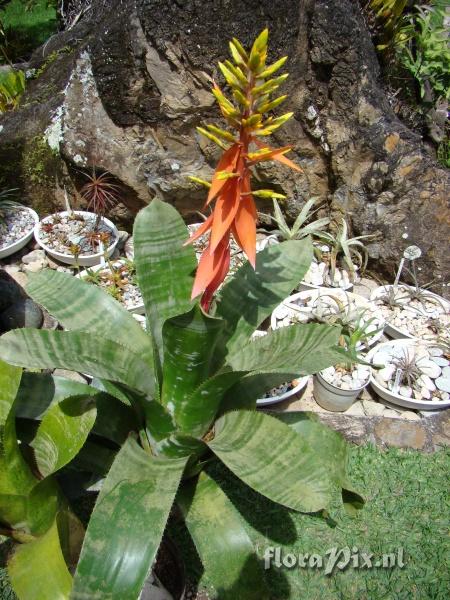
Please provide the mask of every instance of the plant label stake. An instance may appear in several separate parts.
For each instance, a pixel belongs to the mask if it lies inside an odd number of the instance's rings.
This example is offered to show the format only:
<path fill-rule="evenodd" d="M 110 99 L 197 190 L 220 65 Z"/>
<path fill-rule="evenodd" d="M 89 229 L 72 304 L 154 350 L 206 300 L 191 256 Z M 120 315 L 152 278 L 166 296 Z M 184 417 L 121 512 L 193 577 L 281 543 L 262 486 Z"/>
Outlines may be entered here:
<path fill-rule="evenodd" d="M 403 370 L 399 368 L 396 372 L 393 386 L 392 391 L 394 394 L 398 393 L 398 389 L 400 384 L 401 378 L 403 374 Z"/>
<path fill-rule="evenodd" d="M 405 260 L 410 260 L 411 262 L 418 258 L 422 255 L 421 249 L 417 246 L 413 245 L 406 248 L 404 252 L 401 260 L 399 266 L 394 283 L 394 287 L 398 285 L 401 274 L 404 264 Z"/>

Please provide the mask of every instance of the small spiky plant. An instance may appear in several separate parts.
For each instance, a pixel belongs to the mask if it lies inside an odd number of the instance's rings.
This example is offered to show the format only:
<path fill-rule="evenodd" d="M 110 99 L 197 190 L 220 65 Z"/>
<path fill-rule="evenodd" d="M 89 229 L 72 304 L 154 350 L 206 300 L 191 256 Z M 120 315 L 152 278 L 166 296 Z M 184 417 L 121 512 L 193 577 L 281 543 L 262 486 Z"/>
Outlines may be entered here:
<path fill-rule="evenodd" d="M 84 175 L 88 180 L 83 186 L 80 191 L 81 197 L 89 203 L 87 209 L 93 211 L 97 216 L 96 228 L 97 228 L 101 218 L 105 216 L 107 210 L 113 207 L 119 202 L 121 189 L 119 185 L 115 183 L 111 174 L 106 171 L 99 175 L 93 167 L 92 174 L 84 173 Z"/>
<path fill-rule="evenodd" d="M 415 382 L 422 374 L 422 372 L 417 364 L 417 360 L 415 354 L 411 354 L 406 351 L 404 351 L 403 355 L 393 360 L 393 363 L 397 370 L 401 371 L 400 383 L 411 387 Z"/>

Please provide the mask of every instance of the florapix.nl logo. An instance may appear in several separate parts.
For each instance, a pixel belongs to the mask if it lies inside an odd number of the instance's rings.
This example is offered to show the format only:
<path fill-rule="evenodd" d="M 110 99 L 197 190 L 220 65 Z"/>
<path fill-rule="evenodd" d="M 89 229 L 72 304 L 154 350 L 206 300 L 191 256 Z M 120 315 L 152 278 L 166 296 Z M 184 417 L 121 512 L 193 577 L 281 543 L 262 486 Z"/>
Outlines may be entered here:
<path fill-rule="evenodd" d="M 280 569 L 291 569 L 295 568 L 323 570 L 324 574 L 330 575 L 336 570 L 343 570 L 347 568 L 360 569 L 384 569 L 403 568 L 405 564 L 404 548 L 400 547 L 394 551 L 377 555 L 371 552 L 356 547 L 328 548 L 323 554 L 309 553 L 301 554 L 287 553 L 280 547 L 266 547 L 263 557 L 265 569 L 275 568 Z"/>

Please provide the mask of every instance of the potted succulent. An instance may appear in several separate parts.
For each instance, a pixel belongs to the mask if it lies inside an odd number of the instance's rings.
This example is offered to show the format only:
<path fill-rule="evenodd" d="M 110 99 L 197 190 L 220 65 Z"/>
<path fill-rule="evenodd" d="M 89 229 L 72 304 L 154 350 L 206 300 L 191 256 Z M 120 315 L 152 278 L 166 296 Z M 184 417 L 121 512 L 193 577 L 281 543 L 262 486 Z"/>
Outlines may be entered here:
<path fill-rule="evenodd" d="M 56 213 L 43 218 L 35 227 L 34 232 L 36 242 L 51 256 L 62 263 L 80 266 L 92 266 L 100 263 L 103 258 L 111 256 L 117 244 L 119 238 L 117 229 L 113 223 L 105 217 L 106 211 L 118 201 L 120 187 L 113 180 L 110 174 L 106 172 L 99 175 L 93 170 L 92 175 L 85 174 L 88 180 L 80 191 L 82 197 L 88 204 L 88 211 L 74 210 L 69 210 Z"/>
<path fill-rule="evenodd" d="M 9 189 L 0 192 L 0 259 L 11 255 L 23 248 L 29 242 L 33 235 L 34 226 L 38 223 L 39 218 L 36 212 L 30 208 L 22 205 L 13 200 L 16 189 Z"/>
<path fill-rule="evenodd" d="M 416 246 L 411 246 L 406 249 L 398 271 L 395 283 L 391 285 L 384 285 L 377 288 L 371 293 L 371 299 L 379 308 L 387 322 L 386 333 L 394 339 L 413 338 L 432 340 L 440 336 L 450 340 L 450 303 L 442 297 L 430 291 L 433 282 L 420 286 L 418 282 L 415 260 L 420 257 L 422 251 Z M 411 261 L 412 269 L 405 269 L 412 281 L 412 286 L 399 281 L 405 258 Z"/>
<path fill-rule="evenodd" d="M 77 276 L 87 282 L 99 286 L 123 305 L 126 309 L 132 313 L 143 314 L 145 311 L 142 296 L 137 282 L 136 273 L 136 269 L 133 261 L 122 257 L 121 259 L 114 261 L 107 259 L 105 264 L 97 265 L 80 272 Z"/>
<path fill-rule="evenodd" d="M 429 343 L 414 339 L 399 339 L 381 344 L 370 351 L 367 355 L 366 360 L 376 367 L 373 371 L 371 385 L 379 396 L 388 403 L 418 410 L 433 410 L 450 407 L 450 354 L 448 341 L 430 342 Z"/>
<path fill-rule="evenodd" d="M 367 265 L 368 254 L 362 240 L 374 237 L 370 235 L 365 235 L 349 238 L 347 221 L 343 218 L 336 232 L 320 232 L 321 241 L 315 244 L 315 259 L 312 263 L 299 289 L 324 286 L 326 287 L 339 288 L 349 291 L 353 290 L 353 283 L 358 280 L 358 272 L 363 273 Z"/>
<path fill-rule="evenodd" d="M 370 366 L 364 362 L 360 354 L 361 344 L 367 344 L 369 336 L 368 329 L 368 322 L 359 321 L 358 325 L 349 334 L 342 334 L 340 342 L 347 354 L 347 360 L 335 366 L 330 366 L 313 376 L 313 392 L 316 402 L 327 410 L 335 412 L 343 412 L 349 409 L 369 382 L 371 375 Z"/>
<path fill-rule="evenodd" d="M 365 345 L 372 345 L 379 340 L 382 335 L 385 324 L 383 318 L 379 316 L 376 306 L 361 296 L 338 289 L 330 290 L 319 288 L 295 293 L 284 300 L 273 312 L 271 316 L 271 326 L 273 330 L 296 323 L 306 323 L 315 322 L 340 326 L 347 335 L 351 335 L 354 330 L 364 326 L 366 334 L 364 339 L 359 340 L 360 349 Z"/>
<path fill-rule="evenodd" d="M 274 215 L 268 215 L 270 219 L 275 223 L 276 229 L 269 232 L 264 229 L 259 229 L 259 233 L 264 233 L 265 237 L 260 241 L 256 249 L 261 250 L 269 244 L 274 244 L 284 240 L 297 239 L 302 239 L 308 236 L 320 238 L 324 227 L 329 224 L 330 218 L 320 218 L 314 221 L 309 222 L 315 213 L 320 207 L 313 211 L 317 198 L 312 198 L 308 200 L 302 208 L 295 221 L 292 227 L 289 227 L 275 197 L 273 200 L 274 211 Z"/>
<path fill-rule="evenodd" d="M 146 311 L 148 333 L 143 330 L 130 313 L 97 287 L 58 271 L 44 271 L 33 276 L 27 291 L 63 324 L 66 331 L 17 330 L 0 337 L 0 358 L 9 364 L 41 369 L 56 367 L 85 372 L 97 379 L 93 405 L 105 418 L 86 416 L 83 432 L 102 429 L 117 442 L 94 447 L 85 444 L 77 456 L 85 471 L 102 472 L 103 482 L 85 534 L 76 535 L 70 525 L 59 528 L 56 521 L 61 510 L 45 480 L 18 477 L 17 464 L 7 456 L 0 472 L 0 520 L 20 543 L 9 563 L 10 580 L 21 598 L 74 598 L 113 597 L 137 600 L 152 565 L 173 506 L 177 506 L 193 539 L 210 581 L 224 598 L 269 599 L 269 595 L 253 545 L 240 514 L 206 469 L 212 461 L 221 461 L 248 485 L 270 499 L 294 510 L 317 512 L 327 507 L 337 492 L 348 508 L 361 508 L 362 498 L 349 487 L 346 472 L 346 446 L 342 437 L 308 416 L 276 418 L 255 410 L 256 402 L 271 380 L 272 387 L 300 372 L 305 374 L 320 370 L 343 359 L 338 347 L 339 328 L 318 324 L 296 325 L 251 341 L 251 334 L 302 278 L 313 256 L 309 240 L 287 242 L 261 251 L 255 271 L 255 236 L 244 237 L 257 228 L 242 211 L 251 206 L 248 167 L 253 160 L 281 155 L 273 149 L 254 156 L 248 146 L 255 123 L 266 135 L 287 119 L 263 119 L 263 106 L 270 110 L 267 96 L 286 77 L 269 79 L 285 59 L 266 67 L 268 30 L 264 30 L 248 53 L 236 39 L 230 45 L 233 61 L 224 65 L 224 72 L 242 106 L 239 110 L 218 88 L 214 88 L 220 107 L 242 139 L 226 149 L 210 185 L 216 199 L 214 214 L 217 223 L 198 265 L 182 219 L 173 207 L 156 199 L 137 216 L 134 227 L 135 263 Z M 37 471 L 51 474 L 78 451 L 67 439 L 70 432 L 79 444 L 81 408 L 64 411 L 65 421 L 56 418 L 41 430 L 45 438 Z M 249 259 L 216 295 L 229 266 L 229 234 L 232 227 Z M 72 581 L 64 548 L 77 548 L 84 539 Z M 1 407 L 6 407 L 18 383 L 0 387 Z M 5 450 L 10 453 L 15 436 L 13 416 L 6 426 L 8 444 Z M 233 219 L 222 220 L 221 203 L 238 207 Z M 30 395 L 36 403 L 45 395 L 33 384 Z M 25 517 L 36 519 L 38 526 L 29 531 Z M 231 185 L 220 184 L 225 169 Z M 68 419 L 71 431 L 60 430 Z M 252 119 L 256 105 L 261 112 Z"/>

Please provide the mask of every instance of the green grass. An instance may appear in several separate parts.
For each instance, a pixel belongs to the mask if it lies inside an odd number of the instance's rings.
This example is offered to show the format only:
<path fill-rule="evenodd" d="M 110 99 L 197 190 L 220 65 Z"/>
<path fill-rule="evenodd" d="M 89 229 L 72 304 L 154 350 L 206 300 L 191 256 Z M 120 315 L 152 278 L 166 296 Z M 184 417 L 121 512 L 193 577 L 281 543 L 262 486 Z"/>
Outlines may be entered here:
<path fill-rule="evenodd" d="M 404 548 L 406 565 L 401 569 L 362 569 L 348 568 L 328 576 L 316 569 L 270 569 L 266 573 L 273 600 L 312 600 L 344 599 L 373 600 L 411 600 L 446 599 L 450 597 L 450 556 L 448 479 L 450 451 L 442 451 L 431 455 L 394 449 L 383 452 L 370 446 L 351 448 L 350 469 L 352 482 L 363 492 L 367 502 L 365 508 L 353 519 L 337 506 L 330 512 L 334 521 L 281 509 L 246 488 L 229 473 L 217 468 L 211 473 L 223 486 L 241 512 L 251 524 L 249 531 L 262 558 L 266 547 L 281 546 L 283 553 L 306 554 L 323 554 L 330 548 L 355 548 L 378 555 L 395 551 L 400 547 Z M 201 576 L 201 566 L 183 528 L 179 526 L 173 533 L 180 542 L 190 577 L 209 589 L 207 578 Z"/>
<path fill-rule="evenodd" d="M 6 34 L 6 44 L 5 48 L 10 60 L 14 61 L 27 58 L 30 52 L 45 42 L 51 35 L 57 31 L 57 14 L 54 6 L 46 0 L 36 0 L 32 7 L 27 9 L 27 0 L 11 0 L 0 13 L 0 19 Z"/>
<path fill-rule="evenodd" d="M 281 546 L 283 552 L 298 554 L 323 554 L 330 548 L 354 547 L 378 555 L 391 552 L 403 546 L 405 554 L 405 568 L 361 570 L 349 568 L 329 576 L 318 570 L 293 568 L 267 571 L 267 578 L 273 600 L 442 600 L 450 598 L 450 552 L 448 476 L 450 461 L 450 449 L 431 454 L 393 449 L 383 452 L 370 446 L 353 447 L 351 448 L 350 469 L 352 482 L 364 493 L 367 502 L 365 508 L 352 519 L 337 504 L 330 512 L 328 521 L 319 516 L 305 515 L 282 509 L 251 491 L 221 467 L 216 467 L 210 472 L 222 485 L 250 524 L 249 531 L 262 558 L 267 546 Z M 215 598 L 183 525 L 172 525 L 169 532 L 176 539 L 186 563 L 189 578 L 210 590 L 210 597 Z M 0 600 L 13 600 L 1 566 L 1 553 L 5 554 L 5 544 L 0 545 Z M 236 591 L 236 600 L 246 600 Z"/>

